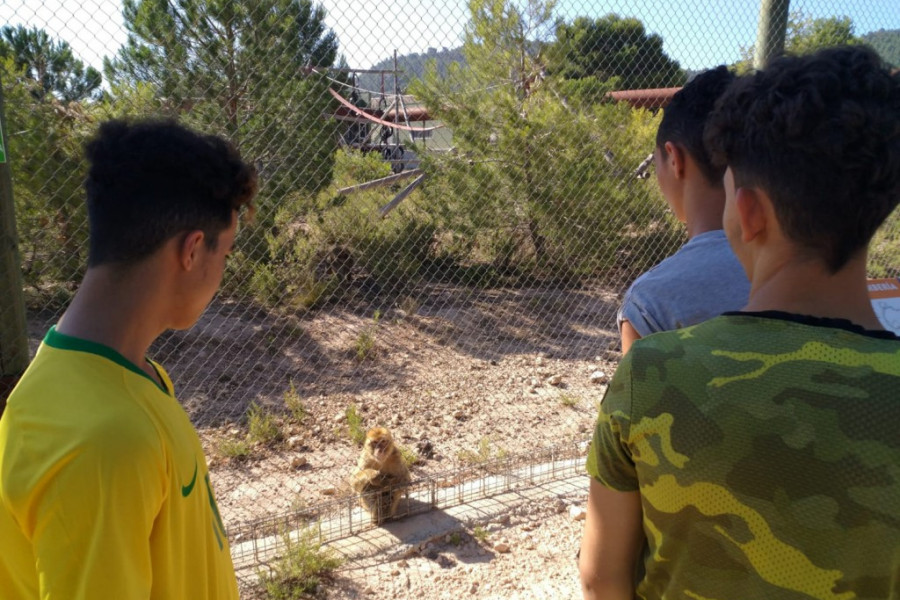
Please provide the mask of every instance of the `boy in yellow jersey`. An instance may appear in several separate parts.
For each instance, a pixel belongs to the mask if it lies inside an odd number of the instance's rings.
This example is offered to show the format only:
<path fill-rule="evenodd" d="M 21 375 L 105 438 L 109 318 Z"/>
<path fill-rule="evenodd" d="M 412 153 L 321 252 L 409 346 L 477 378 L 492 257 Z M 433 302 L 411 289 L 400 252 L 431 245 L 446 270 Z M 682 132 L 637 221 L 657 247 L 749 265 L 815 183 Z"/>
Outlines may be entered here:
<path fill-rule="evenodd" d="M 879 324 L 869 297 L 866 275 L 867 247 L 875 232 L 900 202 L 900 74 L 891 74 L 876 53 L 860 45 L 823 50 L 809 56 L 779 58 L 764 70 L 735 81 L 721 97 L 706 123 L 704 140 L 714 163 L 725 167 L 724 231 L 752 285 L 746 306 L 691 327 L 638 339 L 620 364 L 602 402 L 587 463 L 591 480 L 580 563 L 585 598 L 830 599 L 900 599 L 900 339 Z"/>
<path fill-rule="evenodd" d="M 178 401 L 164 368 L 146 357 L 149 346 L 165 330 L 192 327 L 216 292 L 235 236 L 239 211 L 244 207 L 251 211 L 257 175 L 226 140 L 195 133 L 170 121 L 111 122 L 105 123 L 85 149 L 90 166 L 85 186 L 90 227 L 89 264 L 80 288 L 59 322 L 47 334 L 34 359 L 10 397 L 0 425 L 0 595 L 4 600 L 116 598 L 237 599 L 238 591 L 227 540 L 210 483 L 207 465 L 198 437 Z"/>

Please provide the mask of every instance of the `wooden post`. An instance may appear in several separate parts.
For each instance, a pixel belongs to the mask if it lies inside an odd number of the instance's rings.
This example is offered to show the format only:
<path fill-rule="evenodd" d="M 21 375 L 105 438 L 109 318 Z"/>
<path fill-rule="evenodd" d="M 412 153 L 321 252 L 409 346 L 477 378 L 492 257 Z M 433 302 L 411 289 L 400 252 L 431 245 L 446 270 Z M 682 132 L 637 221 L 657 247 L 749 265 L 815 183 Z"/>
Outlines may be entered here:
<path fill-rule="evenodd" d="M 399 84 L 399 72 L 397 50 L 394 48 L 393 62 L 394 74 L 394 92 L 395 96 L 394 119 L 394 124 L 399 124 L 400 111 L 402 106 L 402 102 Z M 394 127 L 394 144 L 395 150 L 392 154 L 392 170 L 394 173 L 395 165 L 394 160 L 402 160 L 402 155 L 400 152 L 400 139 L 399 128 Z"/>
<path fill-rule="evenodd" d="M 753 68 L 760 71 L 773 59 L 783 54 L 784 50 L 790 0 L 761 0 L 757 36 L 754 53 Z"/>
<path fill-rule="evenodd" d="M 29 359 L 23 287 L 16 229 L 10 165 L 2 81 L 0 81 L 0 415 L 6 404 L 6 398 L 27 366 Z"/>

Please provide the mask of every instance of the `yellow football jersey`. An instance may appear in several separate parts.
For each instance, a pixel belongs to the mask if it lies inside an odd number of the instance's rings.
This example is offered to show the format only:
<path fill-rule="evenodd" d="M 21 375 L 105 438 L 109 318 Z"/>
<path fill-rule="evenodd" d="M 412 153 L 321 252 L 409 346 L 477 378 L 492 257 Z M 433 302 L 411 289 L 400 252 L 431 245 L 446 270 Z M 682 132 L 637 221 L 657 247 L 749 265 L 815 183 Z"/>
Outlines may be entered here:
<path fill-rule="evenodd" d="M 211 487 L 206 460 L 196 433 L 181 405 L 175 399 L 171 382 L 161 366 L 154 364 L 165 388 L 110 347 L 60 334 L 52 328 L 13 393 L 0 423 L 0 580 L 0 588 L 7 599 L 157 598 L 202 600 L 238 598 L 237 585 L 226 535 Z"/>

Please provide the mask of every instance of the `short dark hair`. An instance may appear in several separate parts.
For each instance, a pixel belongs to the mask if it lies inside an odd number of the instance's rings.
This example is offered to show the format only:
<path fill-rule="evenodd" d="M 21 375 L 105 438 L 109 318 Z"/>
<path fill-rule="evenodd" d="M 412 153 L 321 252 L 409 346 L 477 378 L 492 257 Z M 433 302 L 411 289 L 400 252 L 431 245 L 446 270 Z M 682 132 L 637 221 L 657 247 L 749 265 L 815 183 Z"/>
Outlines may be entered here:
<path fill-rule="evenodd" d="M 787 236 L 824 260 L 831 272 L 838 272 L 854 255 L 865 248 L 880 225 L 900 201 L 900 76 L 891 74 L 876 53 L 862 45 L 824 49 L 810 55 L 776 59 L 768 68 L 736 81 L 720 99 L 706 126 L 705 141 L 715 164 L 731 167 L 737 187 L 758 187 L 771 197 L 779 223 Z"/>
<path fill-rule="evenodd" d="M 167 240 L 184 231 L 203 230 L 208 247 L 215 248 L 220 232 L 230 226 L 234 212 L 245 206 L 252 212 L 257 183 L 256 169 L 242 161 L 234 145 L 216 136 L 199 134 L 171 120 L 152 120 L 136 121 L 112 120 L 102 124 L 94 138 L 86 144 L 85 149 L 90 166 L 85 184 L 90 229 L 89 266 L 108 264 L 133 264 L 151 255 Z"/>
<path fill-rule="evenodd" d="M 723 65 L 698 74 L 672 97 L 671 101 L 665 108 L 657 133 L 656 144 L 661 149 L 668 140 L 684 148 L 694 159 L 707 181 L 711 184 L 721 186 L 725 168 L 713 165 L 710 160 L 703 142 L 703 134 L 705 123 L 717 100 L 733 81 L 737 77 Z"/>

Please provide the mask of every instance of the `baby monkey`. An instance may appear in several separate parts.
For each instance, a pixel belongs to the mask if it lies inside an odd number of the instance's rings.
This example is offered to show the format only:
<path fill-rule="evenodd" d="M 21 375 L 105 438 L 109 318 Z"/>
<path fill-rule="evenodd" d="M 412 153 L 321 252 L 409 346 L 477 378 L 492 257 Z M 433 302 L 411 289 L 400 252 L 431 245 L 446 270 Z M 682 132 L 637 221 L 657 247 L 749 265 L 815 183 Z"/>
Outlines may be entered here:
<path fill-rule="evenodd" d="M 372 524 L 377 525 L 394 516 L 404 493 L 403 487 L 410 482 L 410 473 L 389 431 L 381 426 L 367 431 L 366 439 L 355 470 L 350 481 L 354 491 L 360 495 L 360 504 L 371 514 Z"/>

